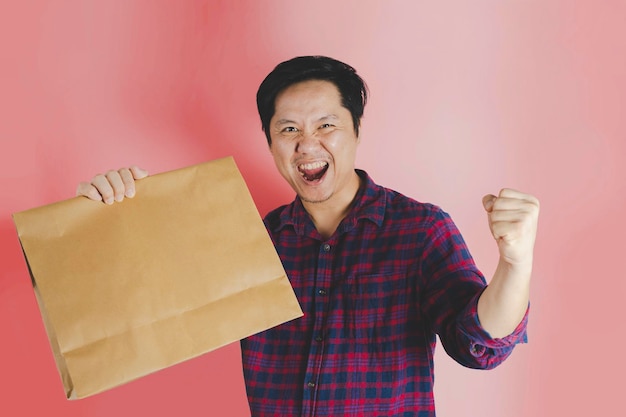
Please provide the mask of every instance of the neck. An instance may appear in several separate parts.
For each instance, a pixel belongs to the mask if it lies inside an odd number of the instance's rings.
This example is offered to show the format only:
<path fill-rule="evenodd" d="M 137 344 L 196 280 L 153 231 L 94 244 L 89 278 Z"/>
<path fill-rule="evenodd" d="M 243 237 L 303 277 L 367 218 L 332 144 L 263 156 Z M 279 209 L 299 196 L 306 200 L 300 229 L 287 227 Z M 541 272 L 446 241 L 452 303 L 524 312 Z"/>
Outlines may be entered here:
<path fill-rule="evenodd" d="M 307 202 L 303 201 L 303 206 L 311 218 L 316 228 L 324 239 L 330 238 L 334 233 L 341 222 L 349 213 L 352 204 L 359 190 L 361 183 L 360 177 L 354 171 L 354 176 L 343 192 L 334 194 L 326 201 L 318 203 Z"/>

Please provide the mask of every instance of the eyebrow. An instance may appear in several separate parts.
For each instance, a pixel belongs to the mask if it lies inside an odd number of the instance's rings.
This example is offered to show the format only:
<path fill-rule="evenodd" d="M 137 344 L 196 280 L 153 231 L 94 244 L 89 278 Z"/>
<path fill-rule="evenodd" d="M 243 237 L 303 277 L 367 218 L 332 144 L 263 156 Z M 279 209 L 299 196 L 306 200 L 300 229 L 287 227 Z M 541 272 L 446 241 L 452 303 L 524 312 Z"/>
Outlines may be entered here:
<path fill-rule="evenodd" d="M 325 121 L 330 119 L 335 120 L 339 117 L 334 114 L 330 114 L 325 116 L 324 116 L 317 120 L 317 122 Z"/>
<path fill-rule="evenodd" d="M 275 125 L 280 125 L 294 123 L 295 125 L 295 122 L 291 120 L 287 119 L 280 119 L 275 122 Z"/>
<path fill-rule="evenodd" d="M 328 120 L 335 120 L 339 117 L 334 114 L 329 114 L 323 116 L 316 120 L 316 122 L 320 122 Z M 275 122 L 275 125 L 281 125 L 293 123 L 293 124 L 297 123 L 295 121 L 288 119 L 280 119 Z"/>

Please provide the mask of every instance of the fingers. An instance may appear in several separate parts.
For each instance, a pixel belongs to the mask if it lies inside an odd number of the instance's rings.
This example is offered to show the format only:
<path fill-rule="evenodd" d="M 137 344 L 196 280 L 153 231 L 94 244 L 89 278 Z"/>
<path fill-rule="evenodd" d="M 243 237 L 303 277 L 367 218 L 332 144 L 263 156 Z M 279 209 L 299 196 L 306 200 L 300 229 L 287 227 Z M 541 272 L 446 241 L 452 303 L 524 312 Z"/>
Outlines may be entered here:
<path fill-rule="evenodd" d="M 126 197 L 131 198 L 135 195 L 135 180 L 143 178 L 147 176 L 148 172 L 136 166 L 132 166 L 129 168 L 122 168 L 116 171 L 114 170 L 109 171 L 105 174 L 96 175 L 90 182 L 81 182 L 78 186 L 75 194 L 85 196 L 95 201 L 103 201 L 107 204 L 111 204 L 115 201 L 120 202 Z"/>
<path fill-rule="evenodd" d="M 508 241 L 513 241 L 526 234 L 532 231 L 530 228 L 531 224 L 528 222 L 521 220 L 515 221 L 496 221 L 491 223 L 491 230 L 493 237 L 497 240 L 504 239 Z"/>
<path fill-rule="evenodd" d="M 537 198 L 532 195 L 523 193 L 512 189 L 505 189 L 507 188 L 501 190 L 497 197 L 491 194 L 485 195 L 482 200 L 484 208 L 488 213 L 497 210 L 518 210 L 522 209 L 537 210 L 539 209 L 539 202 Z"/>
<path fill-rule="evenodd" d="M 535 232 L 539 210 L 539 202 L 537 198 L 531 195 L 507 188 L 501 190 L 497 197 L 491 194 L 483 197 L 483 205 L 488 213 L 488 217 L 491 231 L 496 240 L 501 239 L 511 240 L 524 235 L 532 236 Z"/>
<path fill-rule="evenodd" d="M 148 171 L 144 170 L 139 167 L 135 165 L 134 165 L 129 168 L 132 174 L 134 179 L 140 179 L 144 178 L 148 176 Z"/>
<path fill-rule="evenodd" d="M 120 201 L 124 196 L 131 198 L 135 195 L 135 187 L 133 174 L 131 173 L 130 169 L 123 168 L 118 171 L 122 185 L 123 191 L 121 195 L 121 199 L 119 200 L 116 194 L 116 201 Z"/>
<path fill-rule="evenodd" d="M 134 165 L 127 169 L 123 168 L 118 171 L 120 175 L 122 182 L 124 186 L 124 190 L 123 196 L 130 198 L 134 197 L 135 193 L 135 180 L 144 178 L 148 175 L 147 171 L 142 169 L 135 165 Z M 122 200 L 117 200 L 117 196 L 115 201 L 120 201 Z"/>
<path fill-rule="evenodd" d="M 120 171 L 109 171 L 104 177 L 100 176 L 97 177 L 98 185 L 94 184 L 102 193 L 105 203 L 110 204 L 112 203 L 111 198 L 111 194 L 115 201 L 119 202 L 123 200 L 125 193 L 125 185 L 120 172 L 126 169 L 120 169 Z M 128 176 L 131 176 L 128 171 Z"/>
<path fill-rule="evenodd" d="M 76 192 L 76 196 L 84 196 L 92 200 L 97 201 L 102 201 L 102 196 L 98 191 L 91 183 L 87 182 L 81 182 L 78 186 Z"/>
<path fill-rule="evenodd" d="M 484 196 L 482 200 L 483 206 L 487 212 L 491 212 L 493 208 L 494 202 L 496 201 L 497 197 L 491 194 L 489 194 Z"/>
<path fill-rule="evenodd" d="M 508 188 L 503 188 L 500 192 L 498 198 L 504 198 L 513 199 L 526 201 L 533 204 L 539 206 L 539 200 L 535 196 L 512 189 Z"/>

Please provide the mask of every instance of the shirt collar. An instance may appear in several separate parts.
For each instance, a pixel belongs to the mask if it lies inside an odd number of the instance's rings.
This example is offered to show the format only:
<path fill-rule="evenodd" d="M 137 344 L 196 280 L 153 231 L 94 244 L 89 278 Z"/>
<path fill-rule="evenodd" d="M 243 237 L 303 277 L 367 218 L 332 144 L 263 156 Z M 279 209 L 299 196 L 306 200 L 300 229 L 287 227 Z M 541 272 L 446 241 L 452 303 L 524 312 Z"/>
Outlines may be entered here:
<path fill-rule="evenodd" d="M 356 169 L 356 173 L 361 178 L 362 182 L 361 186 L 352 204 L 351 210 L 341 223 L 338 228 L 336 233 L 341 234 L 353 229 L 357 224 L 359 220 L 365 219 L 374 223 L 380 228 L 384 219 L 386 204 L 386 200 L 384 190 L 381 186 L 377 185 L 365 171 Z M 317 234 L 313 223 L 305 209 L 300 198 L 296 196 L 292 203 L 284 207 L 279 216 L 279 221 L 275 228 L 275 232 L 287 226 L 292 226 L 297 234 L 302 236 L 307 235 L 311 236 Z"/>

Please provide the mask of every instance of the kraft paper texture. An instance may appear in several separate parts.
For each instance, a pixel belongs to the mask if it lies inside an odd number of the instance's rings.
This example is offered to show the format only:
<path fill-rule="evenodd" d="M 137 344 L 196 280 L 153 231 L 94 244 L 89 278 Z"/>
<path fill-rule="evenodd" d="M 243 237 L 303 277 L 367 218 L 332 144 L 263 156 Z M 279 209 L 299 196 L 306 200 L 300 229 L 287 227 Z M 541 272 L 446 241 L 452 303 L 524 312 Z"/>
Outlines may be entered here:
<path fill-rule="evenodd" d="M 243 179 L 231 157 L 147 177 L 136 182 L 136 197 L 108 206 L 81 196 L 14 214 L 14 220 L 33 282 L 37 299 L 67 397 L 73 399 L 95 394 L 199 355 L 301 316 L 302 312 L 283 268 Z"/>

